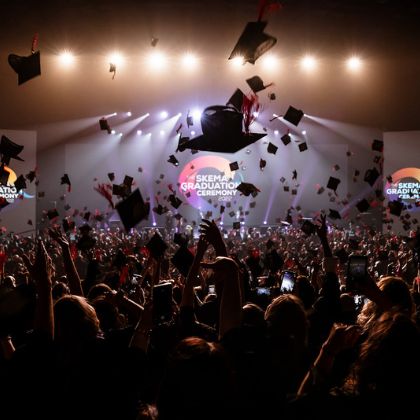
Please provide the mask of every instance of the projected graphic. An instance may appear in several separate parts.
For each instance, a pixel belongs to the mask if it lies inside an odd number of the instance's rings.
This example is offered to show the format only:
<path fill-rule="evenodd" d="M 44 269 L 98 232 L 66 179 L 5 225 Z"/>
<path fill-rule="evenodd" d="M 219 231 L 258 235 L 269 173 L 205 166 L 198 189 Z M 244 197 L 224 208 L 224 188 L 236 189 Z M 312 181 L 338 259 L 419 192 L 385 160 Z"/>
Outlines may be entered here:
<path fill-rule="evenodd" d="M 392 182 L 387 182 L 385 186 L 385 192 L 389 201 L 400 200 L 407 204 L 414 204 L 420 202 L 420 168 L 404 168 L 395 172 L 391 175 L 392 179 Z M 420 210 L 420 207 L 416 208 Z"/>
<path fill-rule="evenodd" d="M 239 184 L 243 181 L 242 175 L 237 171 L 231 171 L 229 166 L 230 161 L 224 158 L 216 156 L 202 156 L 191 161 L 185 165 L 178 179 L 179 190 L 185 197 L 191 206 L 199 209 L 203 209 L 209 201 L 222 203 L 232 201 L 235 196 L 240 193 L 236 189 Z"/>
<path fill-rule="evenodd" d="M 26 193 L 22 190 L 18 191 L 14 186 L 15 180 L 16 182 L 17 177 L 16 173 L 9 167 L 5 166 L 4 170 L 9 173 L 8 179 L 6 184 L 2 184 L 0 181 L 0 198 L 2 198 L 10 204 L 14 203 L 18 199 L 21 197 L 26 198 L 33 198 L 34 196 Z"/>

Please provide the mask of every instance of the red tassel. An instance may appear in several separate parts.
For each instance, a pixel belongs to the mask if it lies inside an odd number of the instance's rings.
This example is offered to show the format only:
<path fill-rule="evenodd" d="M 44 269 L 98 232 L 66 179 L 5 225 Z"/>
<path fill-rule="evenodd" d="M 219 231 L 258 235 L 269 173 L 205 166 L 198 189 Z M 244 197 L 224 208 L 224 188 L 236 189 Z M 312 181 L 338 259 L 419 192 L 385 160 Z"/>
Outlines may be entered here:
<path fill-rule="evenodd" d="M 35 33 L 33 37 L 31 49 L 32 54 L 34 54 L 38 49 L 39 36 L 38 33 Z"/>
<path fill-rule="evenodd" d="M 259 111 L 260 109 L 260 105 L 258 101 L 258 96 L 252 93 L 248 95 L 248 96 L 244 95 L 243 102 L 242 111 L 243 109 L 244 122 L 245 132 L 249 134 L 249 128 L 251 124 L 255 121 L 255 118 L 254 113 Z"/>
<path fill-rule="evenodd" d="M 279 2 L 275 1 L 265 0 L 260 0 L 259 5 L 258 17 L 258 21 L 261 21 L 266 13 L 268 14 L 277 11 L 282 8 L 282 6 Z"/>
<path fill-rule="evenodd" d="M 112 195 L 110 191 L 110 186 L 107 184 L 98 184 L 98 186 L 93 188 L 96 191 L 106 199 L 112 208 L 114 208 L 114 204 L 112 199 Z"/>

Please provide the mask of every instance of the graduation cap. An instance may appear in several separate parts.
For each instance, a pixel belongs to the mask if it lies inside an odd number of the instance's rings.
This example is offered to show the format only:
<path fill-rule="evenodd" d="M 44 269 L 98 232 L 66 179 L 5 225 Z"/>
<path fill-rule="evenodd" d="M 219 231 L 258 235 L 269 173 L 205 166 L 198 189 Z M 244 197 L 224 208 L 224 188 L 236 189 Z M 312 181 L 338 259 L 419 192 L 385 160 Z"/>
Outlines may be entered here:
<path fill-rule="evenodd" d="M 230 211 L 229 214 L 230 217 L 234 217 L 235 216 L 235 212 L 234 211 Z"/>
<path fill-rule="evenodd" d="M 6 136 L 2 135 L 0 143 L 0 154 L 2 155 L 1 162 L 7 165 L 10 163 L 10 159 L 15 159 L 21 161 L 25 161 L 18 156 L 24 148 L 24 146 L 15 143 Z"/>
<path fill-rule="evenodd" d="M 329 209 L 329 212 L 328 217 L 334 220 L 336 220 L 341 219 L 341 216 L 339 212 L 335 210 L 331 209 Z"/>
<path fill-rule="evenodd" d="M 131 192 L 131 188 L 133 181 L 133 177 L 126 175 L 125 176 L 123 181 L 123 185 L 130 189 L 130 193 Z"/>
<path fill-rule="evenodd" d="M 100 129 L 108 132 L 108 134 L 111 134 L 112 131 L 110 126 L 106 118 L 104 117 L 102 117 L 99 121 Z"/>
<path fill-rule="evenodd" d="M 297 195 L 297 189 L 292 189 L 291 192 L 292 195 Z"/>
<path fill-rule="evenodd" d="M 156 46 L 159 40 L 158 38 L 154 37 L 152 37 L 151 42 L 151 46 L 154 47 Z"/>
<path fill-rule="evenodd" d="M 268 94 L 268 98 L 272 101 L 276 100 L 276 94 L 273 92 L 272 92 Z"/>
<path fill-rule="evenodd" d="M 64 174 L 61 178 L 61 184 L 59 185 L 68 185 L 68 190 L 70 193 L 71 187 L 71 182 L 69 177 L 68 174 Z"/>
<path fill-rule="evenodd" d="M 180 246 L 180 247 L 172 257 L 171 262 L 178 270 L 184 277 L 186 277 L 194 260 L 194 256 L 188 248 L 184 246 Z"/>
<path fill-rule="evenodd" d="M 239 56 L 243 57 L 244 61 L 254 64 L 257 59 L 275 45 L 277 39 L 263 32 L 268 22 L 262 21 L 257 21 L 255 22 L 248 22 L 237 42 L 229 57 L 229 60 Z"/>
<path fill-rule="evenodd" d="M 292 175 L 293 173 L 292 180 L 298 179 L 297 178 L 297 171 L 295 170 L 293 170 Z"/>
<path fill-rule="evenodd" d="M 287 133 L 285 134 L 281 137 L 282 142 L 286 147 L 291 141 L 291 136 Z"/>
<path fill-rule="evenodd" d="M 146 247 L 150 252 L 150 253 L 154 258 L 158 258 L 162 256 L 163 256 L 164 253 L 168 246 L 164 241 L 161 236 L 161 235 L 156 232 L 146 245 Z"/>
<path fill-rule="evenodd" d="M 44 198 L 45 196 L 45 192 L 43 191 L 39 191 L 37 194 L 38 198 Z"/>
<path fill-rule="evenodd" d="M 280 180 L 281 183 L 283 183 L 287 180 L 286 179 L 285 177 L 281 177 Z"/>
<path fill-rule="evenodd" d="M 180 134 L 178 142 L 178 146 L 177 147 L 176 152 L 182 152 L 186 149 L 186 145 L 189 141 L 190 140 L 189 137 L 182 137 L 181 134 Z"/>
<path fill-rule="evenodd" d="M 174 165 L 175 166 L 179 166 L 179 162 L 174 155 L 170 155 L 169 159 L 166 161 Z"/>
<path fill-rule="evenodd" d="M 307 236 L 314 234 L 316 231 L 316 227 L 311 221 L 307 220 L 306 220 L 302 223 L 301 228 L 301 229 Z"/>
<path fill-rule="evenodd" d="M 254 93 L 258 93 L 258 92 L 263 90 L 267 88 L 268 87 L 273 85 L 273 83 L 267 84 L 269 85 L 264 85 L 263 80 L 258 76 L 254 76 L 246 80 L 246 82 Z"/>
<path fill-rule="evenodd" d="M 127 198 L 117 203 L 115 207 L 118 213 L 126 231 L 128 231 L 135 226 L 144 219 L 148 217 L 150 209 L 149 203 L 145 203 L 143 199 L 139 189 L 138 188 L 130 194 Z"/>
<path fill-rule="evenodd" d="M 369 169 L 367 170 L 364 177 L 364 181 L 368 183 L 371 186 L 373 186 L 380 175 L 380 174 L 376 168 L 374 167 L 375 168 Z"/>
<path fill-rule="evenodd" d="M 335 171 L 338 171 L 340 168 L 341 167 L 337 164 L 336 163 L 333 167 L 334 172 Z"/>
<path fill-rule="evenodd" d="M 290 187 L 288 186 L 284 186 L 283 188 L 284 192 L 289 192 L 290 191 Z"/>
<path fill-rule="evenodd" d="M 186 148 L 199 151 L 208 151 L 224 153 L 234 153 L 244 148 L 267 135 L 263 133 L 243 133 L 243 114 L 231 107 L 219 105 L 215 105 L 206 108 L 201 115 L 201 125 L 203 134 L 190 140 L 182 145 Z"/>
<path fill-rule="evenodd" d="M 388 206 L 389 210 L 391 214 L 399 217 L 401 214 L 404 207 L 404 205 L 401 201 L 395 200 L 394 200 L 390 202 L 389 201 Z"/>
<path fill-rule="evenodd" d="M 113 184 L 112 189 L 112 195 L 114 195 L 122 197 L 128 196 L 130 194 L 129 190 L 127 186 L 123 184 L 121 185 Z"/>
<path fill-rule="evenodd" d="M 241 182 L 237 187 L 236 189 L 246 196 L 252 195 L 254 198 L 260 191 L 260 190 L 252 184 L 243 182 Z"/>
<path fill-rule="evenodd" d="M 10 174 L 10 172 L 5 170 L 4 167 L 3 163 L 0 167 L 0 184 L 3 185 L 7 185 Z"/>
<path fill-rule="evenodd" d="M 359 212 L 363 213 L 367 211 L 370 207 L 370 206 L 369 202 L 365 199 L 363 199 L 357 203 L 356 206 L 359 211 Z"/>
<path fill-rule="evenodd" d="M 341 181 L 340 179 L 334 177 L 330 177 L 327 184 L 327 188 L 332 190 L 335 191 L 336 191 L 337 188 Z"/>
<path fill-rule="evenodd" d="M 64 206 L 64 210 L 67 211 L 71 209 L 71 206 L 69 204 L 65 204 Z"/>
<path fill-rule="evenodd" d="M 26 182 L 24 176 L 22 175 L 20 175 L 16 180 L 14 183 L 14 185 L 16 189 L 18 192 L 22 190 L 23 189 L 27 188 Z"/>
<path fill-rule="evenodd" d="M 220 214 L 223 214 L 225 210 L 225 206 L 221 205 L 220 208 Z"/>
<path fill-rule="evenodd" d="M 229 99 L 226 105 L 232 105 L 236 110 L 240 112 L 242 109 L 243 102 L 244 96 L 243 92 L 240 89 L 236 89 L 232 96 Z"/>
<path fill-rule="evenodd" d="M 305 142 L 301 143 L 298 146 L 300 152 L 303 152 L 307 150 L 308 148 L 307 143 Z"/>
<path fill-rule="evenodd" d="M 165 206 L 160 205 L 162 204 L 157 204 L 159 205 L 155 207 L 151 210 L 159 215 L 161 215 L 167 212 L 168 212 L 169 209 Z"/>
<path fill-rule="evenodd" d="M 25 175 L 25 178 L 29 180 L 30 183 L 32 183 L 36 177 L 36 171 L 34 170 L 35 171 L 30 171 L 29 173 Z"/>
<path fill-rule="evenodd" d="M 383 153 L 384 142 L 380 140 L 375 139 L 372 143 L 372 150 L 375 151 Z"/>
<path fill-rule="evenodd" d="M 271 154 L 274 154 L 275 155 L 278 149 L 278 147 L 272 143 L 270 141 L 267 147 L 267 152 Z"/>
<path fill-rule="evenodd" d="M 356 169 L 354 172 L 354 177 L 358 177 L 360 175 L 360 171 Z"/>
<path fill-rule="evenodd" d="M 40 53 L 41 52 L 37 51 L 28 56 L 19 56 L 15 54 L 9 54 L 8 59 L 8 63 L 12 68 L 18 75 L 18 86 L 32 79 L 41 74 L 40 57 Z"/>
<path fill-rule="evenodd" d="M 57 209 L 53 208 L 55 209 L 51 209 L 47 211 L 47 216 L 49 220 L 55 219 L 55 218 L 59 216 L 59 214 L 57 210 Z"/>
<path fill-rule="evenodd" d="M 304 115 L 304 111 L 294 108 L 293 106 L 289 106 L 288 110 L 287 110 L 285 116 L 284 114 L 283 119 L 287 121 L 296 126 L 299 124 Z"/>
<path fill-rule="evenodd" d="M 325 188 L 321 186 L 317 191 L 317 195 L 318 193 L 319 195 L 323 193 L 325 190 Z"/>
<path fill-rule="evenodd" d="M 235 161 L 235 162 L 230 163 L 229 166 L 231 171 L 235 171 L 240 169 L 239 168 L 238 162 Z"/>
<path fill-rule="evenodd" d="M 259 164 L 260 170 L 263 170 L 266 166 L 266 162 L 267 164 L 266 160 L 265 160 L 261 158 Z"/>
<path fill-rule="evenodd" d="M 107 175 L 110 181 L 113 182 L 115 180 L 115 176 L 114 172 L 110 172 L 112 173 L 108 173 Z"/>
<path fill-rule="evenodd" d="M 239 230 L 241 226 L 240 222 L 234 222 L 232 226 L 234 228 L 232 229 Z"/>
<path fill-rule="evenodd" d="M 182 201 L 177 197 L 173 194 L 171 194 L 170 196 L 169 194 L 168 200 L 172 206 L 176 209 L 178 209 L 182 203 Z"/>

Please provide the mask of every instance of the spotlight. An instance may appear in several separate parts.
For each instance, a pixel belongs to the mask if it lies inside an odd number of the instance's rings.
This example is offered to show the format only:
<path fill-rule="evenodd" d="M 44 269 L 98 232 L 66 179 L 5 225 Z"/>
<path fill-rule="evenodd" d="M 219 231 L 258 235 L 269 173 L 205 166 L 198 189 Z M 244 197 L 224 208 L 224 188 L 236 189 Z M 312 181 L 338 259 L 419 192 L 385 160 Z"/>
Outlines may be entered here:
<path fill-rule="evenodd" d="M 163 111 L 160 113 L 160 117 L 163 119 L 164 119 L 168 118 L 168 114 L 169 115 L 167 111 Z"/>
<path fill-rule="evenodd" d="M 165 55 L 163 53 L 157 52 L 153 52 L 148 58 L 149 66 L 155 70 L 161 70 L 165 67 L 167 63 L 167 59 Z"/>
<path fill-rule="evenodd" d="M 67 50 L 65 50 L 59 54 L 59 59 L 62 65 L 67 67 L 72 65 L 73 63 L 74 65 L 75 58 L 73 54 L 69 51 Z"/>
<path fill-rule="evenodd" d="M 111 134 L 115 135 L 116 133 L 116 131 L 115 130 L 111 130 Z"/>
<path fill-rule="evenodd" d="M 197 109 L 192 112 L 193 119 L 196 121 L 200 120 L 202 112 L 199 110 Z"/>
<path fill-rule="evenodd" d="M 165 131 L 164 130 L 160 130 L 160 134 L 162 137 L 165 133 Z"/>
<path fill-rule="evenodd" d="M 305 131 L 304 129 L 302 132 L 302 135 L 306 135 L 307 133 L 306 129 Z"/>
<path fill-rule="evenodd" d="M 276 136 L 279 135 L 279 131 L 278 130 L 274 130 L 274 133 Z"/>
<path fill-rule="evenodd" d="M 117 66 L 121 66 L 124 62 L 124 58 L 121 53 L 117 52 L 112 52 L 108 57 L 108 62 L 113 64 Z"/>
<path fill-rule="evenodd" d="M 141 136 L 140 135 L 142 134 L 142 130 L 137 130 L 137 135 Z"/>
<path fill-rule="evenodd" d="M 317 66 L 317 62 L 315 58 L 314 57 L 310 55 L 307 55 L 303 57 L 301 61 L 301 66 L 303 70 L 308 71 L 314 71 Z"/>
<path fill-rule="evenodd" d="M 262 60 L 262 64 L 266 70 L 274 70 L 278 64 L 278 58 L 273 55 L 266 55 Z"/>
<path fill-rule="evenodd" d="M 220 225 L 224 226 L 223 225 L 223 221 L 220 221 Z"/>
<path fill-rule="evenodd" d="M 193 136 L 197 133 L 193 130 L 190 132 L 191 136 Z"/>
<path fill-rule="evenodd" d="M 153 222 L 152 225 L 155 226 L 156 226 L 156 222 Z"/>
<path fill-rule="evenodd" d="M 243 66 L 244 62 L 244 57 L 242 56 L 236 56 L 231 60 L 232 64 L 235 68 L 241 68 Z"/>
<path fill-rule="evenodd" d="M 265 221 L 264 219 L 263 224 L 266 225 L 267 223 L 266 219 Z"/>
<path fill-rule="evenodd" d="M 179 119 L 182 115 L 182 113 L 178 113 L 177 116 Z"/>
<path fill-rule="evenodd" d="M 353 72 L 357 72 L 361 70 L 362 66 L 363 66 L 362 61 L 359 57 L 355 56 L 353 56 L 348 59 L 346 64 L 348 69 L 349 70 Z"/>
<path fill-rule="evenodd" d="M 191 53 L 187 53 L 183 55 L 181 60 L 182 64 L 187 70 L 191 70 L 197 67 L 198 65 L 198 60 L 196 56 Z"/>
<path fill-rule="evenodd" d="M 122 137 L 123 135 L 124 134 L 120 132 L 119 135 L 119 137 Z"/>
<path fill-rule="evenodd" d="M 131 117 L 132 115 L 132 114 L 129 110 L 126 114 L 127 117 Z"/>
<path fill-rule="evenodd" d="M 241 225 L 245 225 L 245 222 L 243 221 L 242 220 Z"/>
<path fill-rule="evenodd" d="M 115 112 L 110 115 L 111 116 L 117 116 L 117 112 Z"/>

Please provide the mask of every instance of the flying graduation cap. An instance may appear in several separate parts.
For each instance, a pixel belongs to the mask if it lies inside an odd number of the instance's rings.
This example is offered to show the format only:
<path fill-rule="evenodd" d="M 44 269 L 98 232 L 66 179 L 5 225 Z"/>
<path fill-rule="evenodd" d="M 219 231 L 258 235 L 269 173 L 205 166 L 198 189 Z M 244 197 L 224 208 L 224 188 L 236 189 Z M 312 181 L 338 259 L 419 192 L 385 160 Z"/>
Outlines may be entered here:
<path fill-rule="evenodd" d="M 252 184 L 243 182 L 239 184 L 236 189 L 246 196 L 252 195 L 255 198 L 260 190 Z"/>
<path fill-rule="evenodd" d="M 112 132 L 111 128 L 106 118 L 104 117 L 102 117 L 99 121 L 100 129 L 108 132 L 108 134 L 111 134 Z"/>
<path fill-rule="evenodd" d="M 269 35 L 264 32 L 267 22 L 265 21 L 257 21 L 255 22 L 248 22 L 246 26 L 232 51 L 229 57 L 229 60 L 239 56 L 243 57 L 244 63 L 247 62 L 254 64 L 257 59 L 275 45 L 277 41 L 274 37 Z"/>
<path fill-rule="evenodd" d="M 286 112 L 283 117 L 283 119 L 287 121 L 296 126 L 299 124 L 304 115 L 304 111 L 294 108 L 293 106 L 289 106 L 288 110 Z"/>
<path fill-rule="evenodd" d="M 72 191 L 71 190 L 71 182 L 69 177 L 68 174 L 64 174 L 61 178 L 61 185 L 67 185 L 68 187 L 68 192 Z"/>
<path fill-rule="evenodd" d="M 41 52 L 37 51 L 28 56 L 19 56 L 15 54 L 9 54 L 8 59 L 8 63 L 17 74 L 18 76 L 18 85 L 20 85 L 40 75 L 41 75 L 40 57 L 40 53 Z"/>
<path fill-rule="evenodd" d="M 18 192 L 22 190 L 22 189 L 26 189 L 27 187 L 25 179 L 26 178 L 22 175 L 20 175 L 16 180 L 14 183 L 14 185 L 16 189 Z"/>
<path fill-rule="evenodd" d="M 126 231 L 128 231 L 135 226 L 144 219 L 148 217 L 150 211 L 150 207 L 149 203 L 145 203 L 143 199 L 139 189 L 134 190 L 128 197 L 118 203 L 117 203 L 115 207 L 118 213 Z"/>
<path fill-rule="evenodd" d="M 215 105 L 206 108 L 201 115 L 201 124 L 203 134 L 184 143 L 183 147 L 199 151 L 208 151 L 224 153 L 234 153 L 246 147 L 267 135 L 264 133 L 243 133 L 243 114 L 237 110 L 231 107 L 219 105 Z"/>
<path fill-rule="evenodd" d="M 24 148 L 24 146 L 15 143 L 6 136 L 2 135 L 0 143 L 0 147 L 1 163 L 7 165 L 10 163 L 10 159 L 15 159 L 21 161 L 25 161 L 18 156 Z"/>
<path fill-rule="evenodd" d="M 246 80 L 246 82 L 251 89 L 254 93 L 258 93 L 258 92 L 263 90 L 273 85 L 273 83 L 267 84 L 269 85 L 264 85 L 264 83 L 262 79 L 258 76 L 254 76 Z"/>

